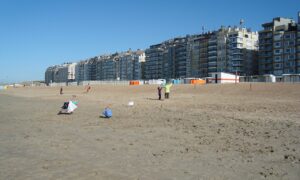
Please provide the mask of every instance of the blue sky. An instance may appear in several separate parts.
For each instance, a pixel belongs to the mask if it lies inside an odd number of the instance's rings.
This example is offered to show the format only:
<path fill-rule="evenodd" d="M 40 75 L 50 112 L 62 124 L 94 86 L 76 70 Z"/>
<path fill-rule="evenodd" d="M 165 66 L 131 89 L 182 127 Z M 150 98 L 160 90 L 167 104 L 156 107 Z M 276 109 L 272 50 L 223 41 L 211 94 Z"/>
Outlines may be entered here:
<path fill-rule="evenodd" d="M 101 54 L 138 48 L 145 49 L 151 45 L 173 37 L 191 34 L 200 33 L 203 25 L 206 30 L 214 30 L 223 25 L 238 25 L 241 18 L 245 19 L 245 26 L 260 31 L 262 23 L 271 21 L 274 16 L 290 17 L 297 20 L 297 13 L 300 9 L 300 0 L 253 0 L 249 1 L 235 0 L 123 0 L 0 0 L 0 82 L 12 82 L 28 80 L 43 80 L 45 70 L 48 66 L 70 61 L 77 61 Z"/>

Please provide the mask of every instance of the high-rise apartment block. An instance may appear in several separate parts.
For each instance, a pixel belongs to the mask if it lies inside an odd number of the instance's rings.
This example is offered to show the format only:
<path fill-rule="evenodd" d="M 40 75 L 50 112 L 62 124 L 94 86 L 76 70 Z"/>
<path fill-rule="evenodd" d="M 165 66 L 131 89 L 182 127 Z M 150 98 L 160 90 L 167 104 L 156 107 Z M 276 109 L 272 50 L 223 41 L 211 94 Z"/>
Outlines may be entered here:
<path fill-rule="evenodd" d="M 111 54 L 107 54 L 87 59 L 74 65 L 66 64 L 49 67 L 45 73 L 45 80 L 47 84 L 53 82 L 67 82 L 74 81 L 74 76 L 77 82 L 95 80 L 117 80 L 162 79 L 195 78 L 208 77 L 211 73 L 220 72 L 226 72 L 246 76 L 272 74 L 276 76 L 281 76 L 284 74 L 300 74 L 300 12 L 298 12 L 298 23 L 289 18 L 276 17 L 270 22 L 262 24 L 263 30 L 258 32 L 254 32 L 242 26 L 242 20 L 239 27 L 222 27 L 217 30 L 205 32 L 197 34 L 174 38 L 150 46 L 145 52 L 140 50 L 134 51 L 118 52 Z"/>
<path fill-rule="evenodd" d="M 299 57 L 297 56 L 297 52 L 299 49 L 299 45 L 297 39 L 297 37 L 299 41 L 299 24 L 295 23 L 293 19 L 277 17 L 272 20 L 272 22 L 265 23 L 262 25 L 264 29 L 259 32 L 259 74 L 273 74 L 276 76 L 280 76 L 283 74 L 293 74 L 300 73 L 300 68 Z"/>
<path fill-rule="evenodd" d="M 297 43 L 296 41 L 297 45 L 297 49 L 296 50 L 297 54 L 296 58 L 297 56 L 296 64 L 296 68 L 298 75 L 300 72 L 300 12 L 298 12 L 298 17 L 297 32 Z"/>
<path fill-rule="evenodd" d="M 162 78 L 169 79 L 176 78 L 199 77 L 206 77 L 213 72 L 224 72 L 237 73 L 243 75 L 251 75 L 257 73 L 256 67 L 257 63 L 258 37 L 258 33 L 244 28 L 230 27 L 225 28 L 223 27 L 217 31 L 209 32 L 201 34 L 191 35 L 181 38 L 176 38 L 151 46 L 146 52 L 145 75 L 146 79 L 157 79 Z"/>
<path fill-rule="evenodd" d="M 45 83 L 47 84 L 55 82 L 61 83 L 59 82 L 71 82 L 75 81 L 75 68 L 77 63 L 65 63 L 61 65 L 57 65 L 49 67 L 48 67 L 45 73 Z"/>
<path fill-rule="evenodd" d="M 187 61 L 188 52 L 187 50 L 188 46 L 188 42 L 191 36 L 187 36 L 185 37 L 180 37 L 168 40 L 156 45 L 151 45 L 149 49 L 146 50 L 145 73 L 145 79 L 158 79 L 163 78 L 167 79 L 174 78 L 183 78 L 188 76 L 189 65 Z"/>
<path fill-rule="evenodd" d="M 81 61 L 77 63 L 71 63 L 48 67 L 45 73 L 45 80 L 47 84 L 57 82 L 70 82 L 75 81 L 79 82 L 84 81 L 107 80 L 135 80 L 142 79 L 143 71 L 143 65 L 145 61 L 145 55 L 144 51 L 140 50 L 134 51 L 128 50 L 130 51 L 124 52 L 111 54 L 98 56 Z"/>
<path fill-rule="evenodd" d="M 130 50 L 126 52 L 121 56 L 120 56 L 118 68 L 119 74 L 119 79 L 122 80 L 138 80 L 142 78 L 143 64 L 145 61 L 145 55 L 144 51 L 140 50 L 133 52 Z"/>
<path fill-rule="evenodd" d="M 252 75 L 257 74 L 257 62 L 258 40 L 258 33 L 245 28 L 231 27 L 221 27 L 219 30 L 215 31 L 192 36 L 189 40 L 188 45 L 187 59 L 188 69 L 188 77 L 207 77 L 209 73 L 216 72 L 222 72 L 237 73 L 241 75 Z"/>

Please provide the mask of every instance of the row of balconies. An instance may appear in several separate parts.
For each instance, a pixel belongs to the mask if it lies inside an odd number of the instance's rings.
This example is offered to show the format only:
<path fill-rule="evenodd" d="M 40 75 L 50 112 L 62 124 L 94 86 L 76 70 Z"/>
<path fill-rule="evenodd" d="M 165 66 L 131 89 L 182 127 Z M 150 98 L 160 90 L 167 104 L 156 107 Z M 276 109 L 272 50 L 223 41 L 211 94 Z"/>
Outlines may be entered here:
<path fill-rule="evenodd" d="M 209 55 L 208 60 L 217 60 L 217 56 L 210 56 Z"/>
<path fill-rule="evenodd" d="M 263 47 L 258 50 L 260 51 L 273 51 L 273 48 L 271 46 L 267 46 L 266 48 Z"/>
<path fill-rule="evenodd" d="M 271 40 L 260 40 L 259 43 L 260 45 L 265 44 L 273 44 L 273 41 Z"/>
<path fill-rule="evenodd" d="M 267 53 L 261 52 L 259 54 L 260 57 L 272 57 L 273 55 L 273 53 L 271 52 Z"/>

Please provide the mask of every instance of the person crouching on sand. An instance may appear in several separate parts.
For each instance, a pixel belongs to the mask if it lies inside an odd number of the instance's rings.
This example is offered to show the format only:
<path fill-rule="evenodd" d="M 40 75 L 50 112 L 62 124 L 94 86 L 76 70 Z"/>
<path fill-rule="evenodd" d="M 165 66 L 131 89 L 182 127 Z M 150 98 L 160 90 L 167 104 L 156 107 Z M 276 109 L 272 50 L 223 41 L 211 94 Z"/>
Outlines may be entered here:
<path fill-rule="evenodd" d="M 108 107 L 106 107 L 103 112 L 104 113 L 102 113 L 105 118 L 111 118 L 112 116 L 112 110 Z"/>

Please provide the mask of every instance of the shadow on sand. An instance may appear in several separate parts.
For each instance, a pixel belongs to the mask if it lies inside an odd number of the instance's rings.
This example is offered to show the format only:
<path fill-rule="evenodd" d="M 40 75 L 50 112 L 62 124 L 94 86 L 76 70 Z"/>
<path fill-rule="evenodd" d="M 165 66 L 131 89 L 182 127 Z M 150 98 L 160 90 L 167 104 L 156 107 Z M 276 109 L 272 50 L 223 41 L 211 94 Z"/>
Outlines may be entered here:
<path fill-rule="evenodd" d="M 111 117 L 110 118 L 103 115 L 100 115 L 99 118 L 110 119 Z"/>
<path fill-rule="evenodd" d="M 159 100 L 158 98 L 145 98 L 148 100 L 154 100 L 159 101 L 163 101 L 164 99 Z"/>

